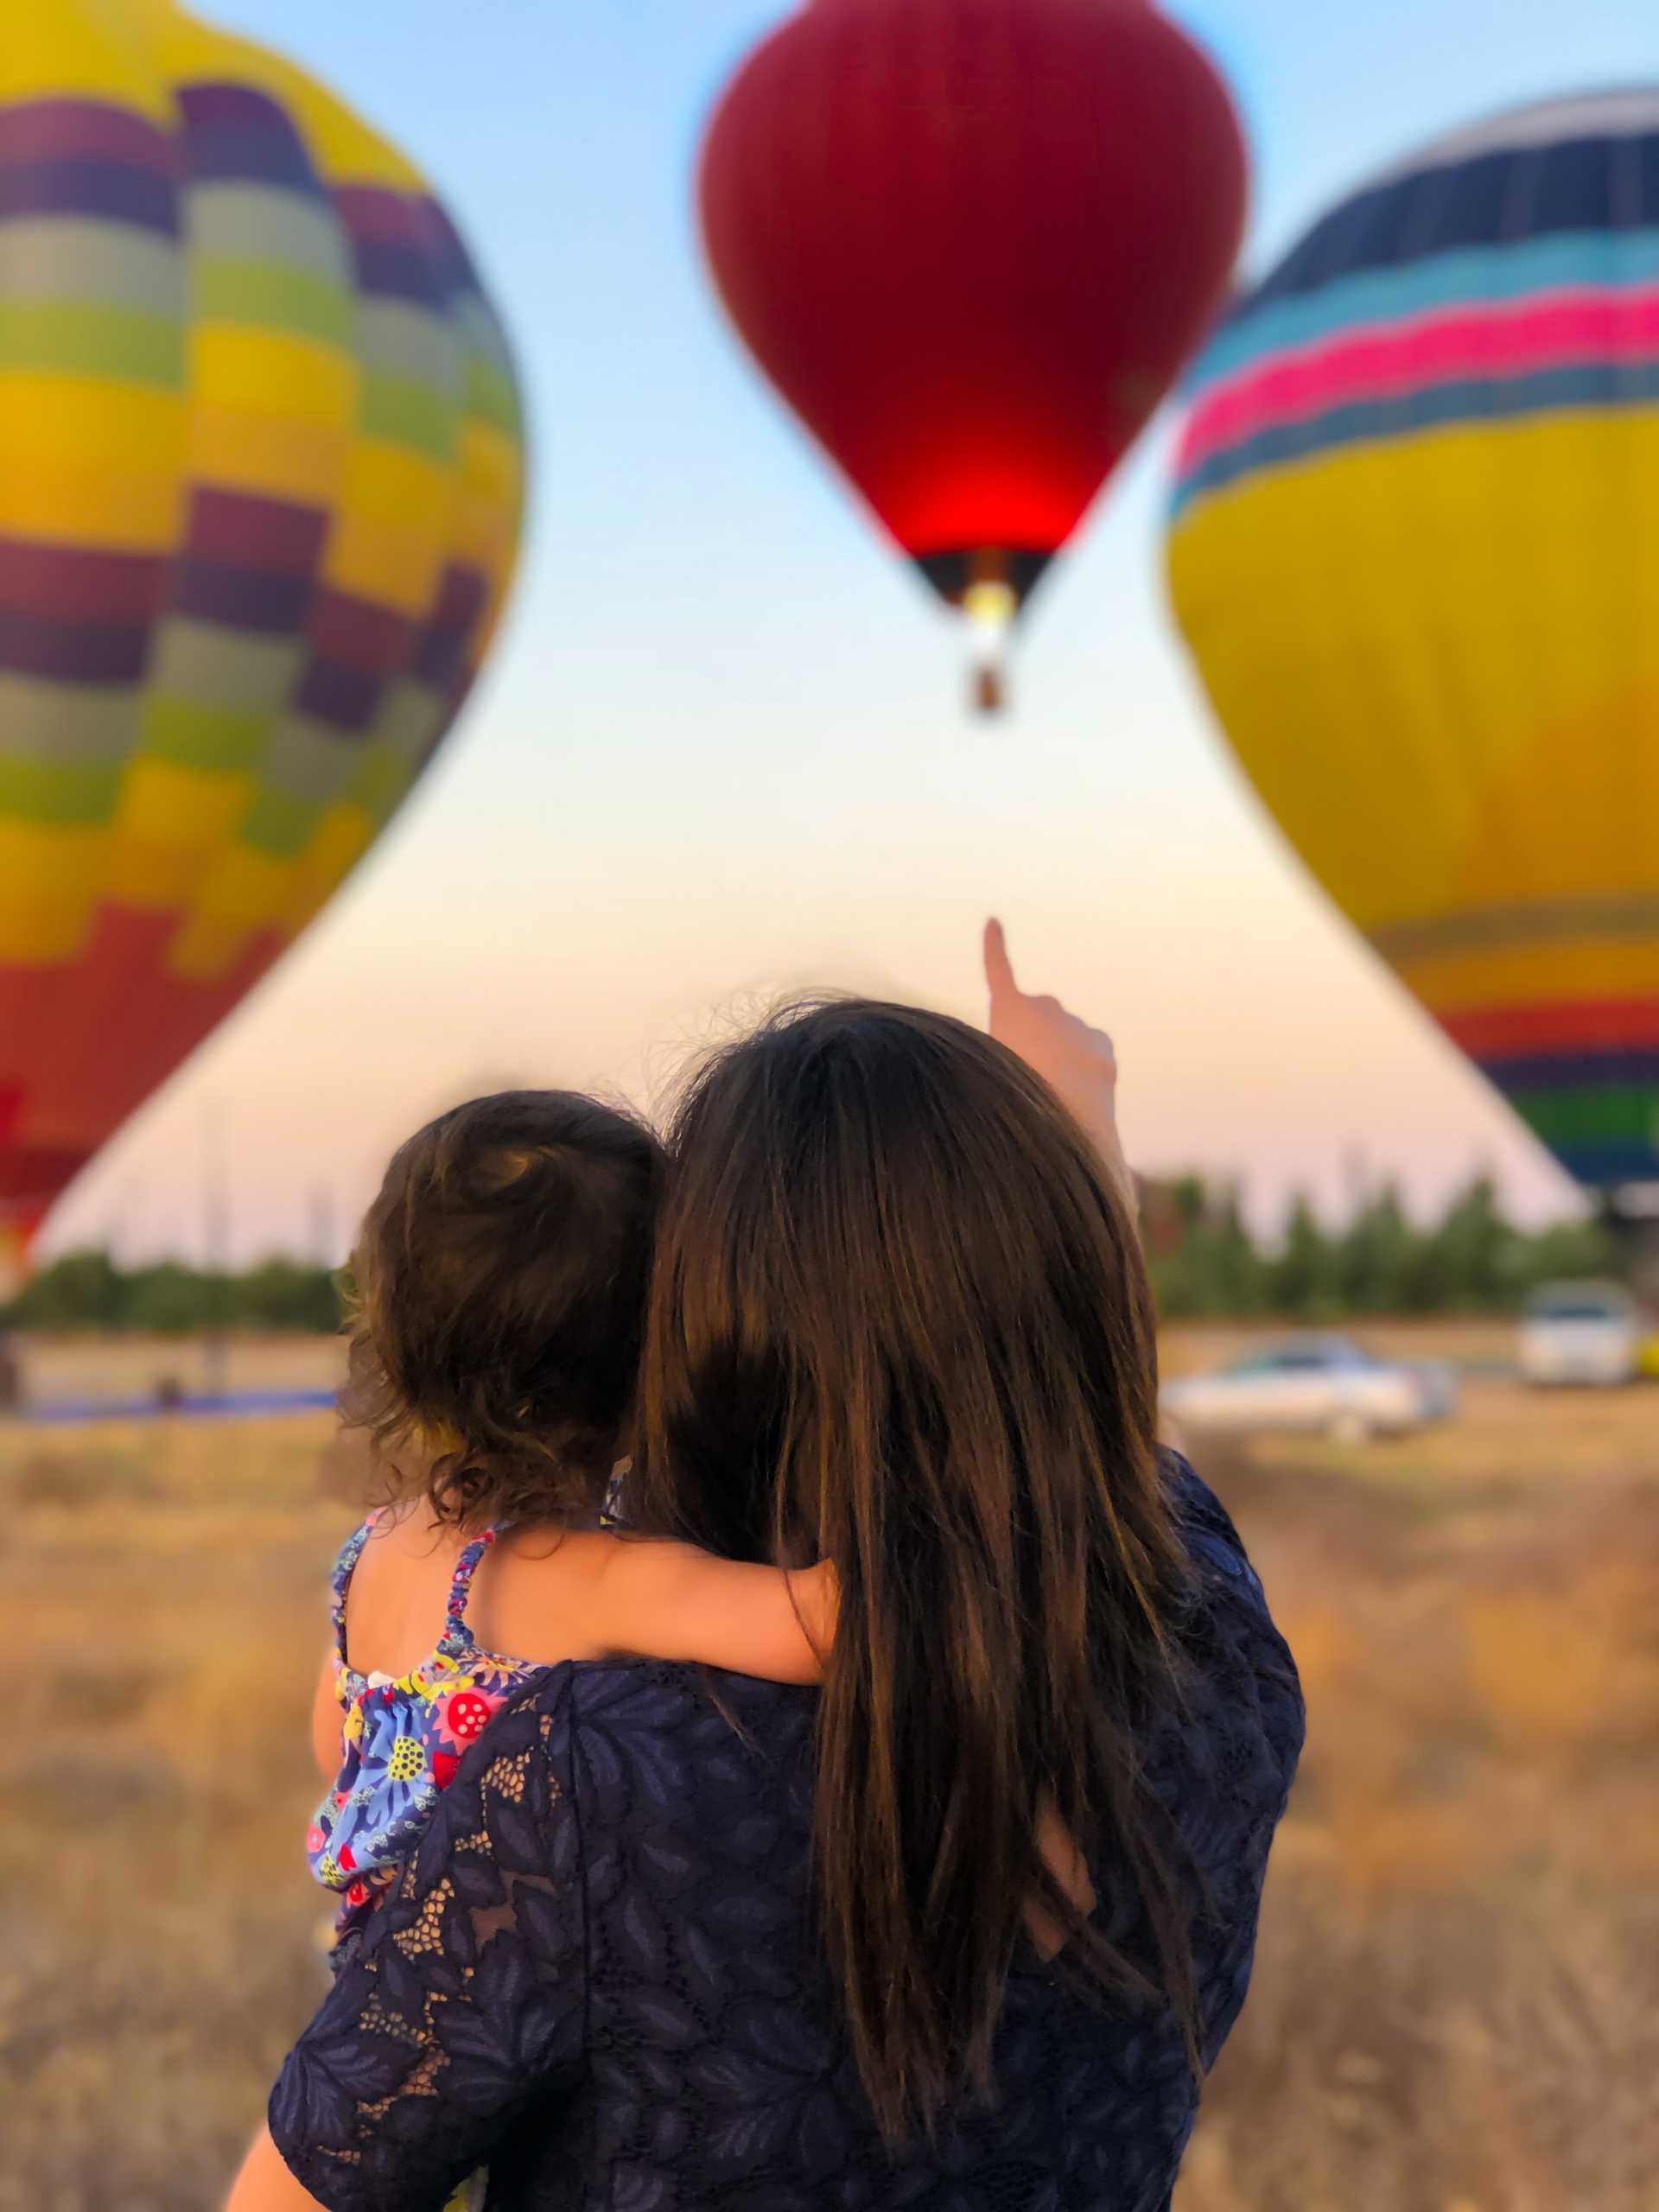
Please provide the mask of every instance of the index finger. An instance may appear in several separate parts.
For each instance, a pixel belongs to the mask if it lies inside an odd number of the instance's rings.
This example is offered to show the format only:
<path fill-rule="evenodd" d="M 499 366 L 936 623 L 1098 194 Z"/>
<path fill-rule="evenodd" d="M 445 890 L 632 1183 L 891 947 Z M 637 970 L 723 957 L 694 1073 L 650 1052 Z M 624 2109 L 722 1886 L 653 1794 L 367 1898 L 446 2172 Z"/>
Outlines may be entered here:
<path fill-rule="evenodd" d="M 1007 948 L 1005 934 L 1001 921 L 994 918 L 986 922 L 983 937 L 983 952 L 985 976 L 992 1001 L 1018 995 L 1018 988 Z"/>

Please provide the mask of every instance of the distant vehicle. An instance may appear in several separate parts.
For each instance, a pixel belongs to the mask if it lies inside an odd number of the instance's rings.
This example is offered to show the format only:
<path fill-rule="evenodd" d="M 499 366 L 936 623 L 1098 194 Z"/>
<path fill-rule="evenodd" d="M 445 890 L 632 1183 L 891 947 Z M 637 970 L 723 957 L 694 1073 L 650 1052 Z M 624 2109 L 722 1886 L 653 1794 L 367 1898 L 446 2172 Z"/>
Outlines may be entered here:
<path fill-rule="evenodd" d="M 1519 1367 L 1524 1380 L 1534 1386 L 1618 1387 L 1633 1380 L 1643 1367 L 1645 1331 L 1641 1312 L 1630 1293 L 1618 1282 L 1570 1281 L 1543 1285 L 1529 1299 L 1519 1332 Z"/>
<path fill-rule="evenodd" d="M 1357 1443 L 1376 1434 L 1404 1433 L 1452 1414 L 1459 1395 L 1452 1370 L 1441 1366 L 1380 1359 L 1344 1337 L 1321 1332 L 1254 1349 L 1223 1370 L 1173 1380 L 1162 1391 L 1163 1404 L 1170 1414 L 1196 1429 L 1248 1431 L 1315 1431 Z"/>

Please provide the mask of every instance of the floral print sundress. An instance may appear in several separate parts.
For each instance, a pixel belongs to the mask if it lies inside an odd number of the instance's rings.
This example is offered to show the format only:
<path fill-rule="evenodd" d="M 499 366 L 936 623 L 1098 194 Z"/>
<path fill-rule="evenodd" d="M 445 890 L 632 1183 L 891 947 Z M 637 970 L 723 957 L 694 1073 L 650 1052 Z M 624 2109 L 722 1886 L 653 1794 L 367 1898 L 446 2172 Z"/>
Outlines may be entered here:
<path fill-rule="evenodd" d="M 352 1535 L 339 1554 L 332 1579 L 334 1682 L 342 1715 L 342 1766 L 307 1833 L 307 1857 L 316 1880 L 341 1898 L 335 1931 L 335 1959 L 342 1961 L 410 1857 L 468 1745 L 482 1734 L 497 1709 L 544 1669 L 481 1650 L 467 1619 L 467 1599 L 478 1566 L 502 1532 L 493 1526 L 461 1551 L 450 1584 L 444 1632 L 427 1658 L 403 1677 L 357 1671 L 348 1662 L 346 1636 L 346 1601 L 356 1566 L 379 1517 L 373 1515 Z M 459 2186 L 443 2212 L 480 2212 L 487 2190 L 487 2175 L 480 2171 Z"/>
<path fill-rule="evenodd" d="M 478 1566 L 501 1533 L 493 1527 L 465 1547 L 457 1560 L 448 1594 L 445 1630 L 431 1653 L 407 1675 L 362 1674 L 350 1666 L 346 1643 L 346 1604 L 353 1573 L 378 1516 L 372 1516 L 346 1542 L 336 1563 L 332 1580 L 335 1687 L 342 1716 L 342 1760 L 338 1777 L 315 1814 L 307 1837 L 307 1857 L 316 1880 L 341 1898 L 336 1945 L 360 1929 L 418 1844 L 442 1791 L 454 1777 L 462 1755 L 510 1696 L 543 1670 L 537 1665 L 481 1650 L 467 1619 L 467 1599 Z"/>

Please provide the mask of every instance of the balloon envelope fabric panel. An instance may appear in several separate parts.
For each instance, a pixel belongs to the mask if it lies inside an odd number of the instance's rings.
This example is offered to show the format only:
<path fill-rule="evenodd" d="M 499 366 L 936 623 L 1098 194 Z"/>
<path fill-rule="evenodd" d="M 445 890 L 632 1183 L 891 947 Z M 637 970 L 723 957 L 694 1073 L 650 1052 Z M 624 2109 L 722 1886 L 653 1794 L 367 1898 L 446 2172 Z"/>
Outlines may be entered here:
<path fill-rule="evenodd" d="M 522 503 L 524 434 L 505 336 L 452 225 L 415 168 L 320 86 L 278 57 L 199 23 L 166 0 L 54 0 L 11 15 L 0 63 L 0 1243 L 22 1245 L 79 1168 L 267 971 L 367 849 L 453 721 L 487 645 L 515 561 Z"/>
<path fill-rule="evenodd" d="M 1224 727 L 1255 787 L 1316 877 L 1428 1010 L 1580 1182 L 1600 1188 L 1659 1178 L 1659 89 L 1562 100 L 1510 113 L 1442 142 L 1341 202 L 1233 312 L 1198 365 L 1166 549 L 1173 605 Z"/>

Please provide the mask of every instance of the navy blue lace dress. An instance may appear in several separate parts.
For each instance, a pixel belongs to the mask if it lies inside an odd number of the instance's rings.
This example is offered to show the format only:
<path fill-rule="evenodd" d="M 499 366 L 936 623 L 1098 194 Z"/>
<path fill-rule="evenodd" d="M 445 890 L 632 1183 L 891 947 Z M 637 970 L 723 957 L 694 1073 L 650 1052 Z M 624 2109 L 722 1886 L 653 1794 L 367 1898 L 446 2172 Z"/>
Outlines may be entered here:
<path fill-rule="evenodd" d="M 815 1694 L 689 1668 L 560 1666 L 519 1694 L 468 1754 L 418 1853 L 285 2065 L 269 2111 L 274 2140 L 298 2178 L 335 2212 L 436 2212 L 464 2176 L 487 2165 L 490 2212 L 804 2212 L 830 2206 L 845 2212 L 1161 2212 L 1198 2107 L 1192 2071 L 1173 2023 L 1149 2005 L 1103 2005 L 1028 1949 L 1013 1971 L 995 2052 L 995 2103 L 966 2104 L 931 2143 L 894 2153 L 880 2141 L 837 2027 L 836 2004 L 817 1947 L 809 1887 Z M 1196 1575 L 1186 1639 L 1196 1678 L 1184 1710 L 1147 1732 L 1148 1771 L 1197 1862 L 1192 1923 L 1207 2060 L 1217 2054 L 1246 1995 L 1266 1860 L 1300 1749 L 1304 1716 L 1295 1671 L 1228 1518 L 1184 1465 L 1173 1471 Z M 1137 1915 L 1107 1867 L 1093 1867 L 1101 1913 L 1118 1939 L 1134 1942 Z"/>

